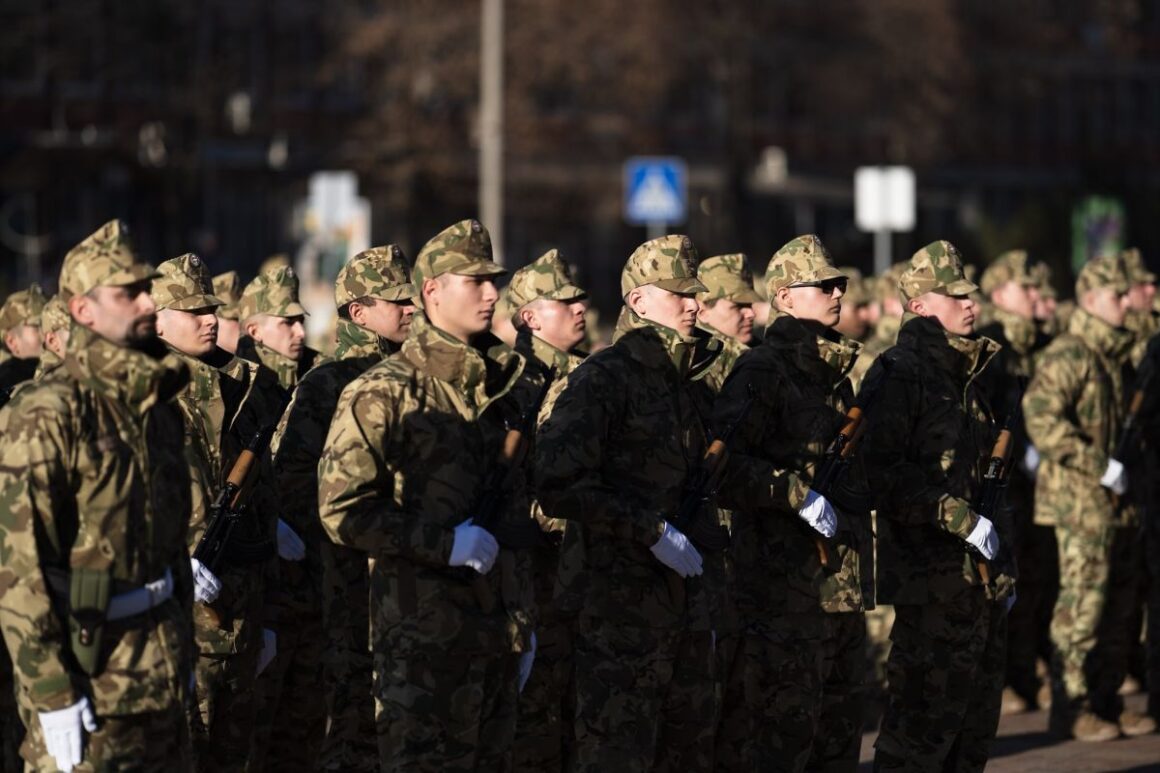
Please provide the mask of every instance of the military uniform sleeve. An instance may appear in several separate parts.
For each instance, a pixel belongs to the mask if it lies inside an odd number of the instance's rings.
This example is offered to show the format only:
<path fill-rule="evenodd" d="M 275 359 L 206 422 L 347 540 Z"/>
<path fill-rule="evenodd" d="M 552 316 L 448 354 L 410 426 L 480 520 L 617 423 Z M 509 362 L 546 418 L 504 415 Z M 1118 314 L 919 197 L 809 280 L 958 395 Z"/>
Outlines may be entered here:
<path fill-rule="evenodd" d="M 318 517 L 318 467 L 333 414 L 334 402 L 337 396 L 327 394 L 328 380 L 308 377 L 300 383 L 292 401 L 282 417 L 271 446 L 274 451 L 273 472 L 276 485 L 278 514 L 304 539 L 310 533 L 320 536 L 321 528 Z"/>
<path fill-rule="evenodd" d="M 545 511 L 552 517 L 583 523 L 593 533 L 634 540 L 651 547 L 660 539 L 664 529 L 665 514 L 628 500 L 624 494 L 605 481 L 602 472 L 605 462 L 605 446 L 616 423 L 616 408 L 624 399 L 622 388 L 609 373 L 589 361 L 579 367 L 563 380 L 550 412 L 539 426 L 535 443 L 535 486 Z"/>
<path fill-rule="evenodd" d="M 9 429 L 0 440 L 0 495 L 5 506 L 0 509 L 0 624 L 21 691 L 27 695 L 38 712 L 59 709 L 74 703 L 78 698 L 64 658 L 68 633 L 55 611 L 43 574 L 42 566 L 67 567 L 67 548 L 56 545 L 57 515 L 72 510 L 68 471 L 67 406 L 52 404 L 56 401 L 25 400 L 12 408 Z M 38 389 L 22 396 L 37 396 Z"/>
<path fill-rule="evenodd" d="M 911 526 L 929 524 L 965 540 L 979 520 L 969 502 L 948 492 L 943 484 L 945 478 L 939 466 L 943 442 L 936 431 L 920 425 L 919 416 L 922 397 L 918 374 L 903 364 L 895 364 L 887 375 L 872 411 L 868 412 L 868 427 L 863 456 L 880 517 Z M 867 376 L 867 382 L 878 378 L 877 369 L 883 367 L 880 361 L 873 366 Z"/>
<path fill-rule="evenodd" d="M 377 555 L 391 555 L 439 566 L 447 566 L 454 538 L 454 531 L 416 513 L 405 512 L 396 498 L 396 479 L 402 474 L 394 467 L 394 460 L 403 458 L 400 424 L 404 398 L 381 385 L 368 386 L 356 379 L 343 393 L 329 430 L 318 469 L 319 489 L 319 514 L 326 533 L 336 543 Z"/>
<path fill-rule="evenodd" d="M 1108 462 L 1104 451 L 1097 449 L 1069 417 L 1084 387 L 1092 377 L 1088 359 L 1079 342 L 1065 343 L 1044 357 L 1023 398 L 1023 406 L 1027 433 L 1041 457 L 1096 478 L 1101 476 Z"/>

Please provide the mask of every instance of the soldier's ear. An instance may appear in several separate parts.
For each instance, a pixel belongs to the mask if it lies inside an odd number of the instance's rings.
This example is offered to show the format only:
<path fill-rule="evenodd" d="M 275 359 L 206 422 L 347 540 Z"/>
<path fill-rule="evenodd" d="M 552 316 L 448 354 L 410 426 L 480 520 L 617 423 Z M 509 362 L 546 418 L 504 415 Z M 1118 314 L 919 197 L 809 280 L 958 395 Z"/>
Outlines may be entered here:
<path fill-rule="evenodd" d="M 793 309 L 793 296 L 789 287 L 782 287 L 777 290 L 775 295 L 777 304 L 779 310 Z"/>
<path fill-rule="evenodd" d="M 94 316 L 92 306 L 93 300 L 88 294 L 78 294 L 70 297 L 67 303 L 70 315 L 79 323 L 87 327 L 91 327 L 94 321 Z"/>
<path fill-rule="evenodd" d="M 626 304 L 639 316 L 643 316 L 645 295 L 643 287 L 638 287 L 629 291 L 625 298 Z"/>

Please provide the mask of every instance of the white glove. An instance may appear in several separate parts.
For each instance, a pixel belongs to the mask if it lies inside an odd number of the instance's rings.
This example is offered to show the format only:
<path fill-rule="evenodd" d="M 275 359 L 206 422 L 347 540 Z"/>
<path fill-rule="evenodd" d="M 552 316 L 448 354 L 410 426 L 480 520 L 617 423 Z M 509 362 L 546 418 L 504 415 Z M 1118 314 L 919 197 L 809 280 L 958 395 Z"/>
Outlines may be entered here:
<path fill-rule="evenodd" d="M 1117 495 L 1122 496 L 1127 492 L 1127 474 L 1122 463 L 1114 458 L 1110 458 L 1106 469 L 1100 480 L 1100 484 L 1109 489 Z"/>
<path fill-rule="evenodd" d="M 1022 463 L 1025 470 L 1030 476 L 1035 476 L 1040 462 L 1040 456 L 1036 448 L 1032 445 L 1028 443 L 1024 453 Z"/>
<path fill-rule="evenodd" d="M 1013 589 L 1011 594 L 1006 600 L 1006 612 L 1010 613 L 1011 610 L 1015 603 L 1017 598 L 1017 593 Z"/>
<path fill-rule="evenodd" d="M 666 521 L 662 536 L 650 549 L 657 559 L 676 572 L 683 578 L 702 575 L 702 558 L 694 546 L 690 543 L 685 535 Z"/>
<path fill-rule="evenodd" d="M 280 518 L 277 523 L 277 547 L 279 556 L 284 560 L 293 561 L 299 561 L 305 559 L 305 544 L 292 528 Z"/>
<path fill-rule="evenodd" d="M 221 590 L 221 583 L 214 573 L 210 570 L 196 558 L 191 558 L 191 566 L 194 585 L 194 598 L 197 603 L 209 604 L 215 601 Z"/>
<path fill-rule="evenodd" d="M 531 647 L 529 651 L 521 653 L 519 661 L 519 678 L 518 689 L 521 694 L 531 674 L 537 649 L 537 641 L 535 632 L 531 633 Z"/>
<path fill-rule="evenodd" d="M 798 512 L 799 517 L 812 528 L 826 538 L 832 538 L 837 532 L 837 516 L 832 506 L 825 497 L 810 489 L 803 505 Z"/>
<path fill-rule="evenodd" d="M 66 708 L 53 711 L 39 713 L 39 719 L 47 749 L 62 772 L 69 773 L 75 765 L 79 765 L 83 760 L 84 731 L 94 732 L 97 727 L 88 697 L 82 697 L 79 701 Z"/>
<path fill-rule="evenodd" d="M 991 521 L 983 516 L 979 515 L 977 523 L 971 533 L 966 537 L 966 542 L 973 546 L 989 561 L 994 559 L 999 549 L 999 538 Z"/>
<path fill-rule="evenodd" d="M 498 544 L 492 534 L 483 528 L 474 525 L 469 517 L 467 520 L 455 527 L 453 544 L 450 557 L 448 562 L 450 566 L 467 566 L 481 574 L 487 574 L 494 564 L 498 553 Z"/>
<path fill-rule="evenodd" d="M 262 648 L 260 652 L 257 667 L 257 674 L 261 674 L 269 665 L 273 660 L 277 653 L 277 648 L 276 644 L 277 640 L 276 632 L 270 629 L 263 629 L 263 639 Z"/>

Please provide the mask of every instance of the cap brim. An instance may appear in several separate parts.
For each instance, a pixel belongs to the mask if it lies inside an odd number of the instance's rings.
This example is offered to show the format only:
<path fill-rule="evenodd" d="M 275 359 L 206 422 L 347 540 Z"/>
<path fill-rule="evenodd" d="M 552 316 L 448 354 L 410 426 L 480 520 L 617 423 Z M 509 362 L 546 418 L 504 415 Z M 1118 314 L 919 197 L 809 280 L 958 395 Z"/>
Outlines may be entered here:
<path fill-rule="evenodd" d="M 965 279 L 957 280 L 942 288 L 942 294 L 950 296 L 965 296 L 979 290 L 979 286 L 973 282 Z"/>
<path fill-rule="evenodd" d="M 836 267 L 827 265 L 819 269 L 811 275 L 793 282 L 785 286 L 792 287 L 808 286 L 813 283 L 825 281 L 838 278 L 850 278 Z"/>
<path fill-rule="evenodd" d="M 287 318 L 299 316 L 310 316 L 306 309 L 299 303 L 290 303 L 285 309 L 283 313 L 277 314 L 266 312 L 271 316 L 276 316 L 284 318 Z M 260 314 L 264 312 L 256 312 Z"/>
<path fill-rule="evenodd" d="M 547 298 L 545 299 L 567 302 L 576 300 L 587 297 L 587 292 L 577 286 L 570 284 L 566 284 L 549 293 L 540 297 Z"/>
<path fill-rule="evenodd" d="M 173 310 L 188 311 L 200 309 L 217 308 L 225 305 L 223 301 L 215 296 L 205 294 L 201 294 L 187 297 L 159 307 Z"/>
<path fill-rule="evenodd" d="M 163 275 L 149 264 L 135 264 L 129 268 L 118 271 L 95 286 L 123 286 L 135 284 L 139 282 L 159 278 Z"/>
<path fill-rule="evenodd" d="M 695 277 L 683 278 L 662 279 L 651 283 L 660 288 L 678 294 L 693 294 L 707 292 L 708 288 Z"/>
<path fill-rule="evenodd" d="M 414 299 L 418 294 L 412 282 L 392 287 L 374 296 L 384 301 L 396 302 Z"/>
<path fill-rule="evenodd" d="M 743 288 L 743 289 L 725 296 L 724 297 L 734 303 L 743 304 L 753 304 L 762 302 L 764 299 L 754 290 L 750 288 Z"/>
<path fill-rule="evenodd" d="M 508 273 L 506 269 L 494 262 L 490 261 L 475 261 L 445 272 L 459 275 L 472 276 L 498 276 Z"/>

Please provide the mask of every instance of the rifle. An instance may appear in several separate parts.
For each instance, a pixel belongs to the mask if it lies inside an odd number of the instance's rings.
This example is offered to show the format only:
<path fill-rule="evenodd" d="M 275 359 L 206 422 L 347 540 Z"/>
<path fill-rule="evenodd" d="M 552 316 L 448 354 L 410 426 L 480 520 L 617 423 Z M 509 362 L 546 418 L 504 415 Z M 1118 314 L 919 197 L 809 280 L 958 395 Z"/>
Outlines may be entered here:
<path fill-rule="evenodd" d="M 1140 416 L 1156 369 L 1152 367 L 1140 368 L 1140 378 L 1129 402 L 1128 410 L 1113 456 L 1117 460 L 1124 460 L 1131 457 L 1138 449 L 1140 430 Z"/>
<path fill-rule="evenodd" d="M 1022 415 L 1022 390 L 1014 406 L 1015 407 L 1008 415 L 988 457 L 986 471 L 983 478 L 983 486 L 976 503 L 975 512 L 993 522 L 995 521 L 995 514 L 1002 506 L 1011 471 L 1011 459 L 1014 449 L 1014 429 L 1018 424 Z M 985 586 L 991 585 L 990 565 L 987 559 L 972 545 L 969 549 L 975 558 L 976 569 Z"/>
<path fill-rule="evenodd" d="M 216 574 L 225 556 L 237 553 L 239 546 L 231 546 L 231 535 L 246 511 L 244 496 L 248 493 L 257 471 L 257 462 L 268 447 L 274 431 L 273 426 L 266 426 L 255 433 L 236 460 L 223 487 L 210 507 L 205 531 L 192 556 Z"/>
<path fill-rule="evenodd" d="M 484 482 L 482 496 L 473 510 L 473 524 L 495 535 L 512 489 L 529 450 L 538 415 L 556 375 L 556 368 L 548 371 L 535 399 L 526 406 L 513 426 L 509 427 L 504 437 L 499 456 L 490 469 Z M 481 610 L 486 613 L 492 612 L 496 605 L 496 599 L 485 577 L 468 568 Z"/>

